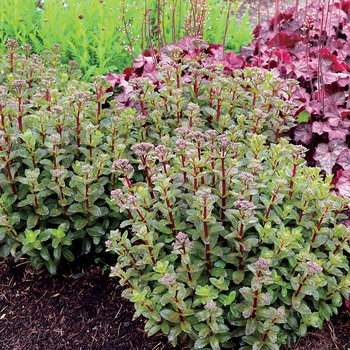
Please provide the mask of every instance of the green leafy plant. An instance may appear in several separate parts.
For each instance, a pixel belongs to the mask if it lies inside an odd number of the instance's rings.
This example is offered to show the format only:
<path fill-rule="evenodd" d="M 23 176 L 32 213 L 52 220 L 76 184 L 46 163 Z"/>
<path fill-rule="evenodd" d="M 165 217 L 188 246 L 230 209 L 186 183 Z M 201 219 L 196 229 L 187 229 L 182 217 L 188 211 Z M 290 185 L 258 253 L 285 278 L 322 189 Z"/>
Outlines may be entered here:
<path fill-rule="evenodd" d="M 145 77 L 118 80 L 125 92 L 116 97 L 123 109 L 128 93 L 130 107 L 123 112 L 136 117 L 119 121 L 128 128 L 125 153 L 113 163 L 113 171 L 121 182 L 111 193 L 110 205 L 114 210 L 129 215 L 117 230 L 111 231 L 107 247 L 118 255 L 117 264 L 110 270 L 125 288 L 123 295 L 135 304 L 135 317 L 142 315 L 148 319 L 145 328 L 149 335 L 162 331 L 173 345 L 186 341 L 195 349 L 239 348 L 244 349 L 279 349 L 280 345 L 305 335 L 309 326 L 321 328 L 342 303 L 342 297 L 348 298 L 350 286 L 349 263 L 345 253 L 349 251 L 349 230 L 339 222 L 344 205 L 342 199 L 332 193 L 331 176 L 321 177 L 319 168 L 308 168 L 303 158 L 306 148 L 292 145 L 282 136 L 295 124 L 293 118 L 295 107 L 288 100 L 297 87 L 292 80 L 283 81 L 258 68 L 236 69 L 231 77 L 219 64 L 200 64 L 200 48 L 196 60 L 182 60 L 181 49 L 176 47 L 168 54 L 166 62 L 158 65 L 158 89 Z"/>
<path fill-rule="evenodd" d="M 141 40 L 138 35 L 142 27 L 143 19 L 139 14 L 144 12 L 142 2 L 138 4 L 131 0 L 127 0 L 122 3 L 118 0 L 100 0 L 60 1 L 51 1 L 15 0 L 13 1 L 1 1 L 0 6 L 0 45 L 4 48 L 9 38 L 14 38 L 21 44 L 30 43 L 35 54 L 41 54 L 42 51 L 51 49 L 54 44 L 61 44 L 62 61 L 67 64 L 71 60 L 76 60 L 84 74 L 84 79 L 89 80 L 92 76 L 106 73 L 110 71 L 121 71 L 125 67 L 129 65 L 132 59 L 126 43 L 125 28 L 127 28 L 128 32 L 135 42 L 135 50 L 141 51 Z"/>
<path fill-rule="evenodd" d="M 44 52 L 43 56 L 31 55 L 29 44 L 20 49 L 16 40 L 10 39 L 7 45 L 7 52 L 2 54 L 0 58 L 2 74 L 0 84 L 0 255 L 3 257 L 11 254 L 16 260 L 29 256 L 31 264 L 37 268 L 45 266 L 51 273 L 55 273 L 62 257 L 72 262 L 76 256 L 91 253 L 97 253 L 102 251 L 105 231 L 118 226 L 119 221 L 111 215 L 106 202 L 106 192 L 112 187 L 113 175 L 110 168 L 113 161 L 118 158 L 118 148 L 111 143 L 119 144 L 123 141 L 116 136 L 118 127 L 112 119 L 111 111 L 102 107 L 110 93 L 106 93 L 110 85 L 103 76 L 96 76 L 90 84 L 79 81 L 82 72 L 76 69 L 77 63 L 71 61 L 69 69 L 60 64 L 60 47 L 56 44 L 51 52 Z"/>
<path fill-rule="evenodd" d="M 243 3 L 236 1 L 208 0 L 204 2 L 151 0 L 147 1 L 120 0 L 106 0 L 52 1 L 15 0 L 0 2 L 0 47 L 4 48 L 9 38 L 14 38 L 21 44 L 30 43 L 36 55 L 50 49 L 55 44 L 61 44 L 62 63 L 67 63 L 71 60 L 76 60 L 84 74 L 84 80 L 89 80 L 92 76 L 106 73 L 112 71 L 120 73 L 123 69 L 131 64 L 133 58 L 137 57 L 142 51 L 159 47 L 166 43 L 175 43 L 185 35 L 199 36 L 216 43 L 226 42 L 226 48 L 238 52 L 240 47 L 249 43 L 252 38 L 251 29 L 247 12 L 240 24 L 237 20 L 236 13 Z"/>
<path fill-rule="evenodd" d="M 239 54 L 240 47 L 251 42 L 252 38 L 252 29 L 249 20 L 248 6 L 239 22 L 237 15 L 238 11 L 242 11 L 243 1 L 233 0 L 227 1 L 219 0 L 214 0 L 176 1 L 178 0 L 166 1 L 162 0 L 160 1 L 148 1 L 147 6 L 151 5 L 149 12 L 145 12 L 145 17 L 150 20 L 145 22 L 145 32 L 144 36 L 146 39 L 152 39 L 155 46 L 159 48 L 167 44 L 174 44 L 185 36 L 189 36 L 203 39 L 209 42 L 217 44 L 223 44 L 226 50 L 233 50 Z M 152 42 L 148 43 L 148 48 L 152 47 Z"/>

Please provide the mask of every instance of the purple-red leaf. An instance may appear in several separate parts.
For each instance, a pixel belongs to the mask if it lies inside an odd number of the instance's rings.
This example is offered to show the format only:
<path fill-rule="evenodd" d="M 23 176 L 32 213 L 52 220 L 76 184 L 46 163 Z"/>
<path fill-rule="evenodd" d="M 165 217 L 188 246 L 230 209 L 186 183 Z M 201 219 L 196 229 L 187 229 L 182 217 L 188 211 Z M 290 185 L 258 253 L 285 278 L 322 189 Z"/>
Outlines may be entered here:
<path fill-rule="evenodd" d="M 294 32 L 285 30 L 287 31 L 281 31 L 276 34 L 273 39 L 272 39 L 267 43 L 271 46 L 284 47 L 292 47 L 296 44 L 295 43 L 302 40 L 302 38 Z"/>
<path fill-rule="evenodd" d="M 317 162 L 326 172 L 331 175 L 333 167 L 336 163 L 338 157 L 347 147 L 346 143 L 341 140 L 331 140 L 328 144 L 326 143 L 322 143 L 317 146 L 314 156 L 314 158 Z"/>
<path fill-rule="evenodd" d="M 337 176 L 336 189 L 338 190 L 339 194 L 343 196 L 350 197 L 350 170 L 339 170 Z"/>
<path fill-rule="evenodd" d="M 347 148 L 339 155 L 336 161 L 336 163 L 343 167 L 344 170 L 350 170 L 350 149 Z"/>
<path fill-rule="evenodd" d="M 312 128 L 311 124 L 307 123 L 302 123 L 298 125 L 297 126 L 294 131 L 294 140 L 297 142 L 301 142 L 305 144 L 308 144 L 310 141 L 312 137 Z"/>

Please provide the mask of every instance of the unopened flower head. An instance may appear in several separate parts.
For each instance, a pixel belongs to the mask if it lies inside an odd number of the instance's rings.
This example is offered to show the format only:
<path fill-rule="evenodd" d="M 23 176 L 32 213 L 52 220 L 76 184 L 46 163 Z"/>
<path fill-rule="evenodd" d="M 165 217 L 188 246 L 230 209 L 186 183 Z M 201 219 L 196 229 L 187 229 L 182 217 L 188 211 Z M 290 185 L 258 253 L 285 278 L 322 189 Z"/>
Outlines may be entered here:
<path fill-rule="evenodd" d="M 218 133 L 216 130 L 207 130 L 205 133 L 209 140 L 210 139 L 215 139 L 217 137 Z"/>
<path fill-rule="evenodd" d="M 53 175 L 58 178 L 63 177 L 66 173 L 67 175 L 67 170 L 65 169 L 53 169 L 52 172 Z"/>
<path fill-rule="evenodd" d="M 118 272 L 120 269 L 118 265 L 114 266 L 112 266 L 110 272 L 111 270 L 111 275 L 113 276 L 118 275 Z"/>
<path fill-rule="evenodd" d="M 175 133 L 181 137 L 184 138 L 186 137 L 192 133 L 192 130 L 187 127 L 178 127 L 180 128 L 175 129 Z"/>
<path fill-rule="evenodd" d="M 1 148 L 7 144 L 7 143 L 4 137 L 0 136 L 0 146 Z"/>
<path fill-rule="evenodd" d="M 112 249 L 113 247 L 113 242 L 111 240 L 107 240 L 105 243 L 105 244 L 107 248 L 108 249 Z"/>
<path fill-rule="evenodd" d="M 13 87 L 19 90 L 26 85 L 26 81 L 22 79 L 17 79 L 19 80 L 14 80 L 12 83 Z"/>
<path fill-rule="evenodd" d="M 315 273 L 322 272 L 323 270 L 323 268 L 318 264 L 312 261 L 307 261 L 306 264 L 308 267 L 308 272 L 311 273 Z"/>
<path fill-rule="evenodd" d="M 215 311 L 217 308 L 217 306 L 215 302 L 214 301 L 211 301 L 207 302 L 205 306 L 204 305 L 205 309 L 212 311 Z"/>
<path fill-rule="evenodd" d="M 7 216 L 3 216 L 5 215 L 1 216 L 0 217 L 0 226 L 6 226 L 8 225 L 8 221 Z"/>
<path fill-rule="evenodd" d="M 52 134 L 51 136 L 50 134 L 50 138 L 49 136 L 51 143 L 52 141 L 52 144 L 56 145 L 60 143 L 60 135 L 58 134 Z"/>
<path fill-rule="evenodd" d="M 280 318 L 284 318 L 286 314 L 285 315 L 285 310 L 282 308 L 278 308 L 276 311 L 276 316 Z"/>
<path fill-rule="evenodd" d="M 205 188 L 201 189 L 196 192 L 196 196 L 202 201 L 211 201 L 215 199 L 216 198 L 213 194 L 212 196 L 212 192 L 211 188 Z"/>
<path fill-rule="evenodd" d="M 255 267 L 261 270 L 268 270 L 271 264 L 271 261 L 268 259 L 262 258 L 260 257 L 255 263 Z"/>
<path fill-rule="evenodd" d="M 142 142 L 142 143 L 134 145 L 130 148 L 135 152 L 135 154 L 139 156 L 143 156 L 150 152 L 150 150 L 154 149 L 154 145 L 150 143 Z"/>
<path fill-rule="evenodd" d="M 251 202 L 246 200 L 238 200 L 234 202 L 234 204 L 237 208 L 238 210 L 243 211 L 251 211 L 257 207 Z"/>
<path fill-rule="evenodd" d="M 166 273 L 159 281 L 160 281 L 160 283 L 171 286 L 175 284 L 176 280 L 174 276 L 170 274 Z"/>
<path fill-rule="evenodd" d="M 191 102 L 189 102 L 187 106 L 186 115 L 190 116 L 191 117 L 199 115 L 201 110 L 199 105 Z"/>
<path fill-rule="evenodd" d="M 125 203 L 130 206 L 134 206 L 136 202 L 139 199 L 135 196 L 127 193 L 125 196 Z"/>
<path fill-rule="evenodd" d="M 156 155 L 160 158 L 164 158 L 171 150 L 170 148 L 163 145 L 158 145 L 155 149 L 155 151 Z"/>
<path fill-rule="evenodd" d="M 81 171 L 85 174 L 90 174 L 88 173 L 92 172 L 93 168 L 90 164 L 86 164 L 81 167 Z"/>
<path fill-rule="evenodd" d="M 178 242 L 179 243 L 184 243 L 187 238 L 187 234 L 184 233 L 180 231 L 177 235 L 176 238 L 176 239 Z"/>
<path fill-rule="evenodd" d="M 60 115 L 63 111 L 63 107 L 61 106 L 56 106 L 52 107 L 53 112 L 58 115 Z"/>
<path fill-rule="evenodd" d="M 178 139 L 180 140 L 177 140 L 175 144 L 176 148 L 178 151 L 182 151 L 186 149 L 189 143 L 189 142 L 183 139 Z"/>
<path fill-rule="evenodd" d="M 243 171 L 243 172 L 238 173 L 237 177 L 242 181 L 246 183 L 252 182 L 254 180 L 254 176 L 250 173 L 246 172 Z"/>
<path fill-rule="evenodd" d="M 203 142 L 205 139 L 205 135 L 200 131 L 195 131 L 190 134 L 190 135 L 192 138 L 194 140 L 198 142 Z"/>
<path fill-rule="evenodd" d="M 132 165 L 130 164 L 128 159 L 119 159 L 115 161 L 114 161 L 112 165 L 112 170 L 115 171 L 120 171 L 121 173 L 125 173 L 133 169 Z"/>
<path fill-rule="evenodd" d="M 111 193 L 111 199 L 114 200 L 119 200 L 123 197 L 123 193 L 121 189 L 114 189 L 116 190 L 112 190 Z"/>
<path fill-rule="evenodd" d="M 231 146 L 232 146 L 232 142 L 231 141 L 227 136 L 223 135 L 219 138 L 219 143 L 223 148 L 227 148 Z"/>
<path fill-rule="evenodd" d="M 263 166 L 261 164 L 257 163 L 251 163 L 249 164 L 248 164 L 247 168 L 252 170 L 254 173 L 258 173 L 262 171 L 263 171 Z"/>
<path fill-rule="evenodd" d="M 188 237 L 187 234 L 184 233 L 180 231 L 177 235 L 176 238 L 176 240 L 172 243 L 173 249 L 172 254 L 183 254 L 187 252 L 191 249 L 193 248 L 193 244 Z"/>

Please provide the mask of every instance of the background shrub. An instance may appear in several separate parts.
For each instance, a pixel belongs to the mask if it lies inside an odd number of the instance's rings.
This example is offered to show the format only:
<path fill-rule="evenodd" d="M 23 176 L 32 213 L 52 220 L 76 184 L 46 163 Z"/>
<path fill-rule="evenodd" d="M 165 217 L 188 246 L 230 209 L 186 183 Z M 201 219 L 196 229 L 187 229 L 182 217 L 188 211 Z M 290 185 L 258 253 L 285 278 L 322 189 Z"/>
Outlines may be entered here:
<path fill-rule="evenodd" d="M 111 71 L 120 73 L 123 69 L 131 64 L 134 57 L 138 56 L 142 51 L 160 46 L 166 43 L 175 43 L 185 35 L 204 35 L 205 39 L 221 44 L 225 35 L 226 48 L 239 51 L 240 46 L 250 43 L 252 36 L 247 11 L 241 22 L 236 19 L 236 12 L 242 4 L 235 1 L 233 5 L 222 0 L 209 0 L 202 2 L 198 9 L 192 9 L 193 1 L 163 1 L 151 0 L 147 1 L 119 0 L 81 0 L 75 1 L 69 0 L 63 1 L 49 0 L 36 2 L 32 0 L 14 0 L 0 2 L 0 47 L 4 48 L 9 38 L 14 38 L 21 44 L 30 43 L 36 55 L 52 48 L 54 44 L 61 44 L 62 63 L 67 63 L 71 60 L 76 60 L 84 74 L 84 80 L 88 80 L 95 75 L 105 74 Z M 195 10 L 197 24 L 202 23 L 196 30 L 192 27 L 193 20 L 187 16 Z M 226 21 L 228 12 L 234 15 L 226 22 L 227 28 L 223 25 Z"/>

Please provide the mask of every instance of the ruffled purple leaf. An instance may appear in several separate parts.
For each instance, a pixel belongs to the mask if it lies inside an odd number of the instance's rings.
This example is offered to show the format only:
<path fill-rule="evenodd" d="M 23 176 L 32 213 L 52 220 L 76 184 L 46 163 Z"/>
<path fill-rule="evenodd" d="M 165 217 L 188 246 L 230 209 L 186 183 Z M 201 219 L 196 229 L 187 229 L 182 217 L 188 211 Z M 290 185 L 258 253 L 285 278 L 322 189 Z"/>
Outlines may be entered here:
<path fill-rule="evenodd" d="M 333 140 L 328 143 L 322 143 L 317 146 L 315 151 L 314 158 L 317 162 L 318 165 L 322 167 L 326 172 L 326 173 L 331 174 L 334 166 L 338 157 L 347 147 L 346 143 L 341 140 Z"/>
<path fill-rule="evenodd" d="M 350 149 L 347 148 L 339 155 L 336 161 L 336 163 L 340 165 L 345 170 L 350 170 Z"/>
<path fill-rule="evenodd" d="M 336 188 L 339 194 L 346 197 L 350 197 L 350 170 L 339 170 L 337 176 Z"/>
<path fill-rule="evenodd" d="M 309 144 L 310 141 L 312 137 L 312 125 L 309 123 L 302 123 L 298 125 L 297 125 L 294 131 L 294 139 L 297 143 L 301 142 L 306 145 Z"/>

